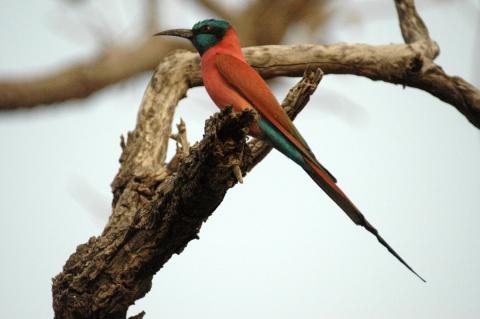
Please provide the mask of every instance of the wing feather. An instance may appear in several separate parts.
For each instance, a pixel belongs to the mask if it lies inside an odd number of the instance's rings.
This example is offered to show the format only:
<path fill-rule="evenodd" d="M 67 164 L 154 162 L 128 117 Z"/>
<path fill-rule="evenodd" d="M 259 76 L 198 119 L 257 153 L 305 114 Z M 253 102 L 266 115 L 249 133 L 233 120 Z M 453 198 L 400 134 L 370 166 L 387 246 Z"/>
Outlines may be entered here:
<path fill-rule="evenodd" d="M 351 218 L 353 222 L 364 227 L 377 238 L 379 242 L 405 266 L 422 280 L 424 281 L 393 249 L 379 234 L 377 230 L 368 222 L 364 216 L 355 206 L 335 183 L 335 178 L 318 162 L 305 141 L 295 127 L 288 116 L 273 95 L 268 86 L 256 71 L 246 63 L 231 55 L 217 53 L 216 58 L 216 64 L 221 74 L 228 83 L 232 86 L 268 121 L 289 141 L 293 144 L 304 157 L 306 163 L 313 171 L 306 168 L 307 172 L 312 178 L 342 209 Z"/>
<path fill-rule="evenodd" d="M 336 183 L 335 177 L 324 167 L 317 160 L 307 144 L 294 125 L 284 110 L 280 105 L 264 80 L 249 64 L 229 54 L 217 53 L 215 59 L 216 65 L 220 73 L 228 83 L 238 90 L 252 105 L 255 109 L 285 135 L 290 142 L 294 144 L 305 157 L 317 165 L 328 174 L 331 179 Z"/>

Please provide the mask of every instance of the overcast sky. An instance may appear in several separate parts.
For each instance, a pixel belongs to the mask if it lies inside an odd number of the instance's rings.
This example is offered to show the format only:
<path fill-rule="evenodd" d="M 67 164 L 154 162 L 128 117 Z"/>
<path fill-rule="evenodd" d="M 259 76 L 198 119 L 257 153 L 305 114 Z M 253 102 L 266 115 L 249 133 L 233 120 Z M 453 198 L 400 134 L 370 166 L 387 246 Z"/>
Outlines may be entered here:
<path fill-rule="evenodd" d="M 455 109 L 422 91 L 351 76 L 328 76 L 324 78 L 308 106 L 295 123 L 321 161 L 339 180 L 339 184 L 387 240 L 429 282 L 425 285 L 401 265 L 366 231 L 354 225 L 330 199 L 295 164 L 274 152 L 246 177 L 245 183 L 230 190 L 222 204 L 202 228 L 199 240 L 191 242 L 181 255 L 173 257 L 155 277 L 151 292 L 130 309 L 129 315 L 145 310 L 148 318 L 293 318 L 477 318 L 480 311 L 480 240 L 478 235 L 480 184 L 480 133 Z M 134 128 L 136 114 L 148 77 L 105 90 L 84 101 L 73 101 L 54 107 L 0 114 L 0 310 L 3 318 L 51 318 L 51 278 L 61 271 L 63 265 L 76 246 L 101 233 L 109 214 L 111 195 L 109 186 L 118 168 L 119 136 Z M 95 11 L 107 16 L 108 34 L 118 41 L 134 35 L 139 26 L 140 8 L 128 1 L 105 1 L 98 5 L 74 10 L 58 1 L 26 1 L 0 0 L 0 77 L 38 74 L 86 58 L 97 52 L 99 36 L 88 31 L 87 21 L 98 21 Z M 440 44 L 441 54 L 437 61 L 449 74 L 459 75 L 479 87 L 478 37 L 479 5 L 474 1 L 442 1 L 425 0 L 417 2 L 431 35 Z M 343 1 L 336 2 L 337 17 L 328 28 L 328 42 L 356 42 L 382 44 L 402 41 L 392 1 Z M 179 106 L 176 117 L 186 120 L 190 141 L 200 140 L 205 119 L 216 110 L 203 87 L 192 89 Z M 190 27 L 194 22 L 212 16 L 186 0 L 162 2 L 161 20 L 165 27 Z M 276 83 L 275 93 L 280 100 L 298 78 Z M 294 43 L 306 38 L 300 29 L 288 35 L 288 42 Z"/>

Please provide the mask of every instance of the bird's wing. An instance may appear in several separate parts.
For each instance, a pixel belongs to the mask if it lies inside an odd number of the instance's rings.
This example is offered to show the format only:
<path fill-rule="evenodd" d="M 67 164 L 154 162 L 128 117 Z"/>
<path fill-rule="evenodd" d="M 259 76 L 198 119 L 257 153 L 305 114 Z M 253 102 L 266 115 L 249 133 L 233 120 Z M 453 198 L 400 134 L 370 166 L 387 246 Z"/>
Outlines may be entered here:
<path fill-rule="evenodd" d="M 337 182 L 334 176 L 324 167 L 318 162 L 313 153 L 284 110 L 277 101 L 267 84 L 255 70 L 247 63 L 229 54 L 217 53 L 216 58 L 216 65 L 220 73 L 228 83 L 238 91 L 245 99 L 251 103 L 254 108 L 283 134 L 284 134 L 291 143 L 295 145 L 302 154 L 304 156 L 312 162 L 318 165 L 332 180 L 335 184 Z"/>

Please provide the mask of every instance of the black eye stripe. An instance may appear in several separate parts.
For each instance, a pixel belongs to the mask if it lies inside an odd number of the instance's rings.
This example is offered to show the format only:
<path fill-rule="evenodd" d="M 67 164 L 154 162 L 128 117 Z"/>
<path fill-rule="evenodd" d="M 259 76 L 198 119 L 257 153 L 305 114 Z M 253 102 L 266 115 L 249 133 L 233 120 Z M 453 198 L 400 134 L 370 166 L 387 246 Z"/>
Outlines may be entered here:
<path fill-rule="evenodd" d="M 214 35 L 217 39 L 221 39 L 225 33 L 225 30 L 221 28 L 214 26 L 209 25 L 205 25 L 200 28 L 197 28 L 193 30 L 194 35 L 196 36 L 202 34 L 209 34 Z"/>

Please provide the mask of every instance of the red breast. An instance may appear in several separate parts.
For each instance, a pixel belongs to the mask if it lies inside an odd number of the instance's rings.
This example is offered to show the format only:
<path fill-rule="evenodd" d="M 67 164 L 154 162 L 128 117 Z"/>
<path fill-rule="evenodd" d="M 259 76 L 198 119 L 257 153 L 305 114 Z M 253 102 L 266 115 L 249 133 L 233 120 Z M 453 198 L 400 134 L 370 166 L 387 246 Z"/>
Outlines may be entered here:
<path fill-rule="evenodd" d="M 210 48 L 202 55 L 201 64 L 201 68 L 204 85 L 210 97 L 219 108 L 222 109 L 229 105 L 232 106 L 235 112 L 239 112 L 246 108 L 251 108 L 250 104 L 232 87 L 228 84 L 218 71 L 215 60 L 216 53 L 224 53 L 232 55 L 243 61 L 246 61 L 242 52 L 237 34 L 233 27 L 229 27 L 226 32 L 222 40 L 214 46 Z"/>

